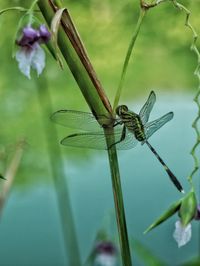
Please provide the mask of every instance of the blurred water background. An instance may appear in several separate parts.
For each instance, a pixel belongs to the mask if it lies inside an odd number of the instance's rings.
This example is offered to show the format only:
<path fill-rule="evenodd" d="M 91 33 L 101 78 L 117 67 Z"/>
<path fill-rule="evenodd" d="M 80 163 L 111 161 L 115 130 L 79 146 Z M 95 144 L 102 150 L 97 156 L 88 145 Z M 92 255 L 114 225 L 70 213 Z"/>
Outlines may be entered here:
<path fill-rule="evenodd" d="M 0 265 L 18 266 L 69 265 L 65 251 L 59 214 L 49 161 L 41 111 L 38 100 L 36 76 L 30 81 L 21 75 L 12 56 L 13 40 L 20 14 L 11 12 L 0 17 L 0 27 L 2 34 L 0 46 L 0 112 L 1 116 L 0 151 L 6 154 L 1 160 L 0 171 L 4 172 L 19 139 L 25 138 L 28 144 L 24 150 L 23 157 L 12 188 L 1 215 L 0 230 Z M 143 24 L 127 74 L 125 86 L 120 103 L 128 105 L 131 110 L 138 112 L 152 89 L 156 92 L 157 100 L 150 119 L 154 119 L 169 111 L 174 111 L 174 119 L 160 130 L 149 140 L 184 185 L 185 190 L 189 189 L 186 178 L 194 166 L 190 151 L 195 140 L 195 135 L 191 125 L 197 112 L 193 99 L 198 85 L 193 73 L 196 65 L 196 58 L 190 50 L 191 34 L 184 26 L 185 17 L 170 4 L 166 3 L 150 11 Z M 172 236 L 176 215 L 148 235 L 143 235 L 143 231 L 174 201 L 180 197 L 169 181 L 166 173 L 148 148 L 140 145 L 132 150 L 119 152 L 119 159 L 129 235 L 143 244 L 168 265 L 180 265 L 199 255 L 200 246 L 199 239 L 199 223 L 193 222 L 192 226 L 193 234 L 191 242 L 179 250 Z M 100 1 L 93 0 L 87 1 L 65 1 L 75 22 L 99 77 L 111 102 L 113 101 L 127 47 L 135 26 L 139 12 L 138 1 L 126 0 L 122 2 L 118 0 L 114 3 L 110 0 Z M 106 152 L 60 147 L 65 165 L 65 170 L 82 261 L 85 261 L 91 250 L 97 231 L 104 226 L 117 241 L 117 232 L 115 223 L 113 199 L 110 175 Z M 66 109 L 89 111 L 83 98 L 67 67 L 62 71 L 49 55 L 44 75 L 52 100 L 53 110 Z M 190 1 L 180 1 L 192 10 L 192 22 L 198 32 L 199 22 L 200 0 Z M 77 132 L 57 125 L 58 139 L 51 138 L 51 142 L 56 142 L 72 132 Z M 16 5 L 24 5 L 24 1 L 10 0 L 0 2 L 0 8 Z M 133 251 L 137 266 L 144 265 L 141 258 Z M 195 175 L 195 182 L 197 185 L 199 175 Z M 27 7 L 31 1 L 26 1 Z"/>

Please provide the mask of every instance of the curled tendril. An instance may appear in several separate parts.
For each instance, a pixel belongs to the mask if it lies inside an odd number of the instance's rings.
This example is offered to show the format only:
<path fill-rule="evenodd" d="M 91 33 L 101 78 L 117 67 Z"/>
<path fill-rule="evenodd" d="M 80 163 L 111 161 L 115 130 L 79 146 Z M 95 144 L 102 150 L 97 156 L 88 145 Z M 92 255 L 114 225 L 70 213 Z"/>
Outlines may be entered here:
<path fill-rule="evenodd" d="M 190 12 L 186 7 L 179 3 L 175 0 L 172 0 L 174 6 L 178 8 L 179 10 L 184 12 L 186 16 L 185 22 L 185 26 L 189 28 L 192 33 L 193 37 L 192 39 L 191 50 L 196 54 L 197 60 L 197 66 L 194 72 L 198 80 L 198 88 L 195 96 L 193 100 L 196 104 L 198 109 L 197 115 L 192 124 L 193 129 L 194 128 L 196 135 L 196 141 L 192 148 L 191 152 L 190 152 L 193 158 L 194 162 L 194 166 L 188 178 L 188 180 L 192 185 L 192 179 L 195 173 L 199 170 L 200 166 L 199 164 L 199 160 L 196 154 L 196 151 L 200 143 L 200 131 L 198 127 L 198 123 L 200 119 L 200 103 L 199 99 L 200 93 L 200 53 L 196 45 L 197 40 L 198 36 L 195 30 L 191 24 L 190 21 Z"/>

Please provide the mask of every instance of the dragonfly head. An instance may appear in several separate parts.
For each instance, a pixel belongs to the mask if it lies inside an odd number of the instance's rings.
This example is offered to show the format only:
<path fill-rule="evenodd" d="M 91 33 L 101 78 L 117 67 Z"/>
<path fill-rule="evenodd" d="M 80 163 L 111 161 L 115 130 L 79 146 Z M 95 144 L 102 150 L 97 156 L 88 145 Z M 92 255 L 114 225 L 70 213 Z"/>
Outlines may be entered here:
<path fill-rule="evenodd" d="M 125 105 L 121 105 L 117 107 L 116 110 L 116 114 L 119 116 L 121 116 L 123 113 L 128 111 L 128 107 Z"/>

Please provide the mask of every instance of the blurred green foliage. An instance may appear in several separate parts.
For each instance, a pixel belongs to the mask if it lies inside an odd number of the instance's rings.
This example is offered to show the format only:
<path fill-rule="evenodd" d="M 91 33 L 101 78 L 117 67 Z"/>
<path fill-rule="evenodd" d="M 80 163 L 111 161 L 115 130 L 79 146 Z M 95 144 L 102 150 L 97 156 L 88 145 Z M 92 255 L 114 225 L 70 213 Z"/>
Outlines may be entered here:
<path fill-rule="evenodd" d="M 196 64 L 196 58 L 190 50 L 191 34 L 188 29 L 184 26 L 185 18 L 183 13 L 173 7 L 170 1 L 148 11 L 140 33 L 130 63 L 122 96 L 123 101 L 134 99 L 138 96 L 148 92 L 152 89 L 171 91 L 178 90 L 183 91 L 194 90 L 198 83 L 193 75 Z M 0 17 L 1 42 L 0 47 L 1 52 L 0 77 L 0 109 L 2 125 L 0 135 L 1 139 L 0 148 L 10 146 L 17 142 L 19 138 L 25 137 L 29 145 L 26 149 L 21 169 L 21 177 L 16 180 L 22 184 L 26 181 L 42 179 L 48 175 L 48 164 L 41 117 L 41 111 L 39 107 L 36 81 L 36 76 L 32 75 L 32 80 L 28 80 L 19 72 L 16 61 L 12 56 L 12 50 L 17 24 L 22 13 L 11 11 Z M 101 1 L 95 0 L 64 0 L 66 5 L 73 19 L 88 52 L 89 56 L 112 104 L 120 77 L 122 66 L 129 42 L 133 33 L 139 13 L 139 0 L 114 1 L 108 0 Z M 52 101 L 54 111 L 65 108 L 67 109 L 88 110 L 87 106 L 67 66 L 63 71 L 48 53 L 45 74 L 47 80 Z M 200 0 L 191 1 L 187 0 L 179 1 L 191 10 L 191 22 L 199 34 L 199 22 Z M 0 2 L 0 9 L 13 6 L 29 6 L 31 1 L 10 0 Z M 59 137 L 63 137 L 68 134 L 65 128 L 59 128 Z"/>

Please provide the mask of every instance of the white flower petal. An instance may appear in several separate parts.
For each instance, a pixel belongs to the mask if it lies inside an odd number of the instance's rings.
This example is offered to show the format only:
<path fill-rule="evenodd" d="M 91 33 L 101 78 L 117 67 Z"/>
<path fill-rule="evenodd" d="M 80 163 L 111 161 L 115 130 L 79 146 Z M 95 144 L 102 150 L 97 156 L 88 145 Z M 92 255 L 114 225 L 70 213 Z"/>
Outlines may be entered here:
<path fill-rule="evenodd" d="M 94 264 L 94 266 L 116 266 L 117 260 L 116 261 L 116 256 L 115 256 L 108 254 L 100 253 L 102 254 L 98 254 L 95 259 Z"/>
<path fill-rule="evenodd" d="M 180 247 L 184 245 L 188 242 L 190 241 L 192 233 L 191 230 L 191 224 L 189 223 L 186 227 L 182 226 L 181 222 L 180 221 L 176 221 L 175 226 L 175 230 L 173 234 L 174 239 L 175 239 L 178 244 L 178 247 Z"/>
<path fill-rule="evenodd" d="M 26 49 L 22 48 L 21 49 L 17 51 L 16 56 L 16 60 L 18 61 L 18 65 L 21 72 L 30 79 L 31 78 L 30 75 L 30 68 L 32 63 L 32 59 L 34 55 L 34 50 L 27 51 Z"/>
<path fill-rule="evenodd" d="M 45 53 L 43 49 L 39 46 L 35 49 L 34 54 L 34 55 L 32 59 L 31 65 L 33 69 L 36 69 L 38 76 L 41 74 L 45 66 Z"/>

